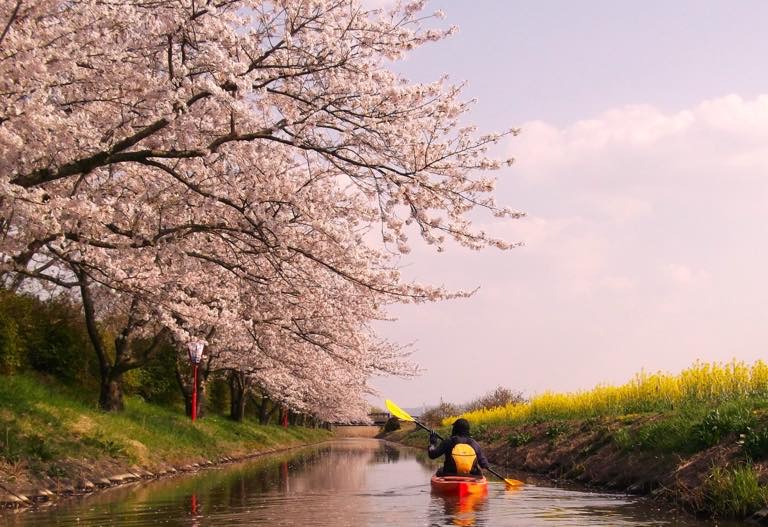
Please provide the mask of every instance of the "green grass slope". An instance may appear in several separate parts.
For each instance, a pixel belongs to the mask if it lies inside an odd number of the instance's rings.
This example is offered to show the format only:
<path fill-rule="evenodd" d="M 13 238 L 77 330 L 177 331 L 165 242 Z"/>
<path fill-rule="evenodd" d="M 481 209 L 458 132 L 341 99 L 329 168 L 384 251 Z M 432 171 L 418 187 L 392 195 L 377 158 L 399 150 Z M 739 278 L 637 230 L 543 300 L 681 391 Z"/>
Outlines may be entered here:
<path fill-rule="evenodd" d="M 183 413 L 182 408 L 169 408 L 148 404 L 138 397 L 127 397 L 125 412 L 116 414 L 104 413 L 78 391 L 36 376 L 0 376 L 0 482 L 17 488 L 37 484 L 50 484 L 52 480 L 67 480 L 138 464 L 149 469 L 167 465 L 191 463 L 204 459 L 215 460 L 225 456 L 236 457 L 267 450 L 321 441 L 331 437 L 327 430 L 296 427 L 262 426 L 250 421 L 237 423 L 218 415 L 211 415 L 192 423 Z"/>

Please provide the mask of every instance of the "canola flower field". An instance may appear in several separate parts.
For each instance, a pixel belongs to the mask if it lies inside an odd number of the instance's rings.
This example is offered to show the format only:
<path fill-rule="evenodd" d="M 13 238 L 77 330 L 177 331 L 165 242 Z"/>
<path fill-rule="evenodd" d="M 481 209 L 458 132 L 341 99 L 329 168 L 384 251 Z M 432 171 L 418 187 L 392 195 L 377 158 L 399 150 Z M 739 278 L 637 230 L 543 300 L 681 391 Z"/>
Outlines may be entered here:
<path fill-rule="evenodd" d="M 466 413 L 461 416 L 478 425 L 515 424 L 540 420 L 561 419 L 584 419 L 593 417 L 626 415 L 639 413 L 671 411 L 689 405 L 712 406 L 735 400 L 768 400 L 768 364 L 760 360 L 750 365 L 744 362 L 734 360 L 727 363 L 698 363 L 676 375 L 661 372 L 651 373 L 641 372 L 626 384 L 619 386 L 600 385 L 589 391 L 566 393 L 545 392 L 534 397 L 528 402 Z M 446 426 L 454 421 L 455 416 L 443 421 Z"/>

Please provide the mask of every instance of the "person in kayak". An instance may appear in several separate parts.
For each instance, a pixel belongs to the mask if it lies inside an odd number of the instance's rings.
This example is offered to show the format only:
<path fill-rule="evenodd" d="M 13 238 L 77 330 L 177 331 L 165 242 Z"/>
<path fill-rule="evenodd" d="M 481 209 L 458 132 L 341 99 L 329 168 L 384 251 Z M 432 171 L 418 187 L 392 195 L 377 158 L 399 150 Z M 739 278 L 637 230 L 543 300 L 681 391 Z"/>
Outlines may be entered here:
<path fill-rule="evenodd" d="M 429 459 L 436 459 L 443 455 L 445 456 L 443 467 L 437 471 L 437 476 L 470 475 L 478 477 L 482 476 L 481 468 L 488 468 L 489 463 L 478 443 L 470 435 L 470 424 L 466 419 L 460 418 L 453 423 L 451 437 L 440 442 L 438 436 L 434 432 L 430 434 L 428 453 Z"/>

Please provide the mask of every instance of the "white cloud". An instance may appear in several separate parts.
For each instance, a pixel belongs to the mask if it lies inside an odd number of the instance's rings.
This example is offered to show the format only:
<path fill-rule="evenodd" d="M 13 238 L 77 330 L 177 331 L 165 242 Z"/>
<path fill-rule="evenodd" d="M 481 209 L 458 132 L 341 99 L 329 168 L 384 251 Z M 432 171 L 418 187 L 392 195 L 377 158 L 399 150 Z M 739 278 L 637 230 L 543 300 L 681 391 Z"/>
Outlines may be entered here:
<path fill-rule="evenodd" d="M 675 284 L 690 287 L 696 287 L 705 285 L 711 281 L 711 274 L 705 270 L 701 269 L 693 269 L 688 266 L 680 264 L 667 264 L 662 270 L 664 276 L 670 281 Z"/>
<path fill-rule="evenodd" d="M 636 286 L 633 280 L 625 276 L 617 276 L 609 275 L 602 278 L 599 285 L 606 287 L 608 289 L 618 291 L 627 291 L 631 290 Z"/>
<path fill-rule="evenodd" d="M 747 101 L 734 94 L 721 98 L 705 101 L 690 109 L 667 113 L 648 105 L 635 105 L 609 110 L 591 119 L 582 120 L 562 128 L 538 121 L 522 124 L 522 134 L 510 143 L 512 155 L 517 159 L 519 171 L 527 178 L 566 178 L 574 180 L 593 178 L 618 180 L 625 184 L 645 180 L 667 180 L 673 170 L 675 177 L 697 178 L 701 169 L 737 170 L 741 175 L 753 168 L 765 169 L 768 162 L 768 150 L 765 139 L 768 135 L 768 94 Z"/>
<path fill-rule="evenodd" d="M 607 219 L 622 223 L 651 215 L 653 211 L 653 204 L 647 200 L 638 198 L 634 196 L 625 194 L 610 194 L 606 195 L 596 195 L 587 200 L 586 204 L 590 206 L 595 210 L 605 215 Z"/>

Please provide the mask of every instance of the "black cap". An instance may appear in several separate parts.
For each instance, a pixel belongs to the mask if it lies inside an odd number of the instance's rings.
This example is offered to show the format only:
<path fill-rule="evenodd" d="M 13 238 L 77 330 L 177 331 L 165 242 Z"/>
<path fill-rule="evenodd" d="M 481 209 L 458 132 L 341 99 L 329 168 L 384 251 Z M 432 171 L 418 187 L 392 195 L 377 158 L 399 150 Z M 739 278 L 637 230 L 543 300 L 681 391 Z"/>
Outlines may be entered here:
<path fill-rule="evenodd" d="M 457 436 L 469 436 L 470 432 L 470 424 L 467 420 L 463 418 L 459 418 L 453 423 L 452 430 L 452 435 Z"/>

